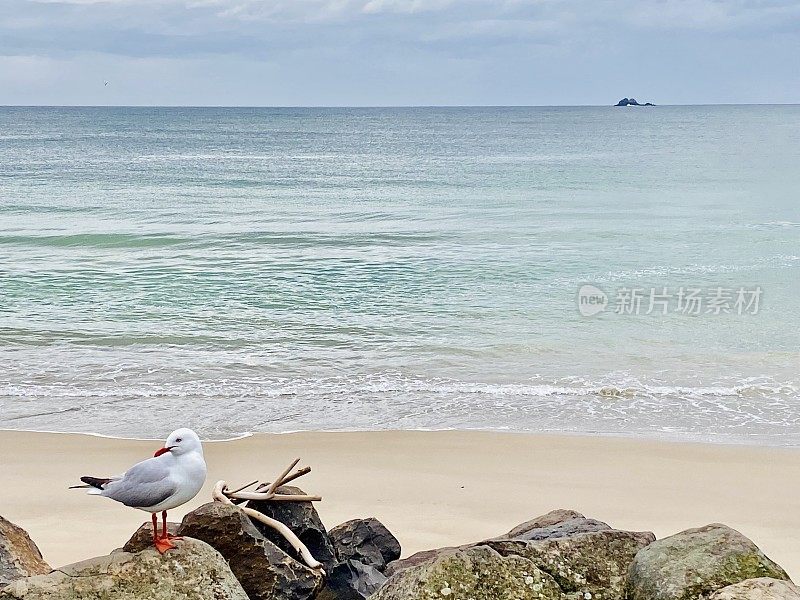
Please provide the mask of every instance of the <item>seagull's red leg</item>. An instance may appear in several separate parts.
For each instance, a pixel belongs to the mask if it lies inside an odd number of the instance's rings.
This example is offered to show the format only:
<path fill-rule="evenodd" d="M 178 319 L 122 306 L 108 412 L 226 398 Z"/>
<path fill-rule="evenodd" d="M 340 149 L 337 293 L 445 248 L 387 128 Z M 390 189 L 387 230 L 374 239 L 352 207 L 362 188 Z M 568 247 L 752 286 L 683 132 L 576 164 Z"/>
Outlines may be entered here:
<path fill-rule="evenodd" d="M 178 540 L 182 538 L 170 535 L 168 531 L 167 520 L 167 511 L 162 511 L 162 534 L 155 542 L 156 547 L 161 554 L 164 554 L 166 551 L 175 547 L 173 540 Z M 153 516 L 154 524 L 157 523 L 157 518 L 154 512 Z"/>
<path fill-rule="evenodd" d="M 158 533 L 158 526 L 156 513 L 152 513 L 152 518 L 153 538 L 153 542 L 157 547 L 157 542 L 159 538 Z"/>

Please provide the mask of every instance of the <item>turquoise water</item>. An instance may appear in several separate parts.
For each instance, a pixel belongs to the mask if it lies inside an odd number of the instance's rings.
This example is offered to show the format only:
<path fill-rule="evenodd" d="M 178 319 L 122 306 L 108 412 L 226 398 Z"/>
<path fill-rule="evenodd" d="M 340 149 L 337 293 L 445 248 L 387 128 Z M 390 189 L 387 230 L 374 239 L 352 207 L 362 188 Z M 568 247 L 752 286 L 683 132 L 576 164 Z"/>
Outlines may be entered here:
<path fill-rule="evenodd" d="M 606 434 L 781 445 L 800 445 L 800 106 L 710 106 L 643 109 L 590 108 L 258 109 L 114 108 L 0 108 L 0 427 L 157 437 L 182 424 L 212 438 L 249 432 L 309 429 L 485 429 Z M 617 314 L 611 306 L 620 289 L 761 289 L 757 311 L 687 314 L 675 310 Z M 608 309 L 589 318 L 578 311 L 578 288 L 591 283 L 610 297 Z"/>

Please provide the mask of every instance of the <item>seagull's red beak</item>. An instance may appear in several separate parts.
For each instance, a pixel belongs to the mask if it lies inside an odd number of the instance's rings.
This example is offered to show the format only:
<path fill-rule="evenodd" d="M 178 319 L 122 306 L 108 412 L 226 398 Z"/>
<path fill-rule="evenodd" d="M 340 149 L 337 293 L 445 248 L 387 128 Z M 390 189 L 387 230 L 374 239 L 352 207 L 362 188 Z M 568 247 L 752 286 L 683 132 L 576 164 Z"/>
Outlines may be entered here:
<path fill-rule="evenodd" d="M 154 457 L 158 457 L 170 451 L 172 447 L 163 447 L 159 449 L 154 453 Z"/>

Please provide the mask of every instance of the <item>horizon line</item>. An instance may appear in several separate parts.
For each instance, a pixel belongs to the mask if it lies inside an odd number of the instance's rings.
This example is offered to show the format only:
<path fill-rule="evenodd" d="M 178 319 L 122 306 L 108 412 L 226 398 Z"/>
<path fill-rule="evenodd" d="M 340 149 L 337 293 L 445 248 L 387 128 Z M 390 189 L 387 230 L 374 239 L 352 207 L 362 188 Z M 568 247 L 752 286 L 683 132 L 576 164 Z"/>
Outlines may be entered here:
<path fill-rule="evenodd" d="M 603 107 L 620 108 L 629 108 L 625 106 L 617 106 L 613 104 L 507 104 L 420 104 L 396 105 L 390 104 L 360 105 L 335 104 L 327 105 L 287 105 L 207 104 L 190 105 L 186 104 L 0 104 L 0 108 L 198 108 L 261 109 L 385 109 L 422 108 L 599 108 Z M 631 106 L 635 108 L 683 107 L 734 106 L 799 106 L 800 102 L 785 103 L 777 102 L 753 103 L 749 102 L 745 103 L 720 103 L 662 104 Z"/>

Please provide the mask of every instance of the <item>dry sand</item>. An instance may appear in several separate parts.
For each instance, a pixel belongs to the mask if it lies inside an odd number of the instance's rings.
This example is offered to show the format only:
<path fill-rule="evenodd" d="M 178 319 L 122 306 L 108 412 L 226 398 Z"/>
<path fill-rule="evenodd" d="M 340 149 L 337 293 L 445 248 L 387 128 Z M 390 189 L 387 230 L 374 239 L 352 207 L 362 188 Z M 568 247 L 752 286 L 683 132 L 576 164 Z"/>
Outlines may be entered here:
<path fill-rule="evenodd" d="M 378 432 L 374 433 L 308 433 L 256 436 L 231 442 L 208 443 L 205 447 L 209 471 L 207 488 L 220 478 L 237 485 L 258 477 L 268 480 L 297 456 L 314 471 L 299 482 L 308 491 L 325 496 L 318 508 L 325 523 L 330 527 L 353 517 L 376 516 L 398 536 L 406 555 L 422 549 L 468 542 L 504 533 L 514 525 L 555 508 L 571 508 L 623 529 L 650 530 L 660 537 L 712 522 L 723 522 L 746 534 L 793 575 L 800 576 L 800 450 L 653 442 L 606 438 L 464 432 Z M 0 514 L 27 529 L 54 567 L 104 553 L 122 545 L 149 515 L 67 488 L 85 473 L 99 476 L 123 472 L 127 466 L 152 454 L 160 444 L 85 436 L 0 431 Z M 171 521 L 210 498 L 208 488 L 182 511 L 171 512 Z"/>

